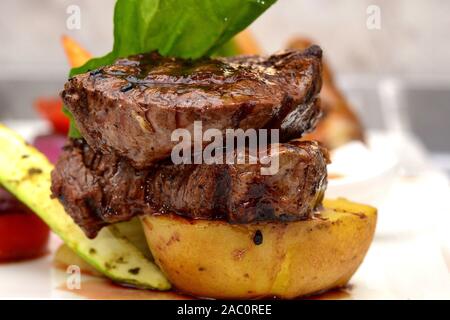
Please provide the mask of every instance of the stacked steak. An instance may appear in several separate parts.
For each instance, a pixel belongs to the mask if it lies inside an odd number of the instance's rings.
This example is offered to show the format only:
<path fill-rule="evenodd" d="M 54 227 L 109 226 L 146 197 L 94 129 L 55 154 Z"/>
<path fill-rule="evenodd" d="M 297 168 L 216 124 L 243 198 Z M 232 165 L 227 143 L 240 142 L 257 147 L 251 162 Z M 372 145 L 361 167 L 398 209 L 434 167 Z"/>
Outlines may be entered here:
<path fill-rule="evenodd" d="M 266 57 L 252 56 L 198 60 L 194 61 L 163 57 L 155 52 L 121 59 L 114 64 L 69 79 L 61 95 L 83 137 L 69 141 L 52 174 L 52 193 L 61 201 L 67 212 L 89 237 L 94 237 L 101 228 L 109 224 L 127 220 L 137 215 L 173 213 L 194 219 L 219 219 L 234 223 L 248 223 L 273 220 L 288 221 L 310 218 L 316 207 L 320 205 L 326 185 L 326 164 L 328 160 L 326 151 L 314 142 L 300 142 L 296 139 L 314 128 L 321 114 L 319 102 L 317 98 L 321 85 L 321 49 L 313 46 L 303 51 L 288 51 Z M 204 130 L 211 129 L 224 133 L 229 129 L 279 129 L 280 142 L 265 146 L 257 151 L 279 162 L 279 169 L 272 175 L 261 175 L 262 163 L 224 163 L 174 164 L 170 158 L 173 147 L 178 143 L 170 138 L 175 129 L 185 129 L 194 135 L 194 124 L 200 120 Z M 224 150 L 234 158 L 239 157 L 234 150 Z M 201 149 L 209 144 L 202 141 Z"/>

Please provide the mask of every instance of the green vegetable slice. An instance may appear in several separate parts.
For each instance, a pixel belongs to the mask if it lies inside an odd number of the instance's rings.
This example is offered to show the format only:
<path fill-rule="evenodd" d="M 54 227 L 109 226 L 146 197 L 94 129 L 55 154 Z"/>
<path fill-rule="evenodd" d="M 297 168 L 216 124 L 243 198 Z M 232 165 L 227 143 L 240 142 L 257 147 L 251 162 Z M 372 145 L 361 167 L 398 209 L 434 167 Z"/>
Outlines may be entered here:
<path fill-rule="evenodd" d="M 134 217 L 133 219 L 124 222 L 116 223 L 108 227 L 110 231 L 120 237 L 126 238 L 129 242 L 143 253 L 145 257 L 152 261 L 153 259 L 151 252 L 148 246 L 143 227 L 139 217 Z"/>
<path fill-rule="evenodd" d="M 126 237 L 122 237 L 116 228 L 104 228 L 95 239 L 89 240 L 80 229 L 65 212 L 61 204 L 55 199 L 50 199 L 50 187 L 51 183 L 50 174 L 53 168 L 45 156 L 33 147 L 29 145 L 15 132 L 0 124 L 0 183 L 44 220 L 56 234 L 60 236 L 68 246 L 100 272 L 112 280 L 142 288 L 164 290 L 170 289 L 170 283 L 157 266 L 145 257 L 141 251 L 131 244 Z"/>

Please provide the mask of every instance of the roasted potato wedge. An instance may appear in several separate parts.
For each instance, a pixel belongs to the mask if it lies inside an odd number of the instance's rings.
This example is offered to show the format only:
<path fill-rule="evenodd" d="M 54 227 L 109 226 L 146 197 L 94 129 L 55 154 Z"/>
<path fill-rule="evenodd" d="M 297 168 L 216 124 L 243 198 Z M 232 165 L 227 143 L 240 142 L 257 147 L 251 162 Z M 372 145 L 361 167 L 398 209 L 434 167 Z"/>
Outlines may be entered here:
<path fill-rule="evenodd" d="M 280 222 L 269 222 L 239 225 L 219 221 L 191 220 L 173 215 L 149 215 L 141 217 L 149 246 L 157 263 L 170 280 L 173 285 L 184 292 L 200 297 L 239 299 L 268 297 L 291 298 L 309 295 L 345 285 L 360 265 L 369 247 L 373 237 L 376 223 L 377 212 L 375 208 L 350 202 L 343 199 L 325 201 L 323 210 L 313 220 L 284 223 Z"/>

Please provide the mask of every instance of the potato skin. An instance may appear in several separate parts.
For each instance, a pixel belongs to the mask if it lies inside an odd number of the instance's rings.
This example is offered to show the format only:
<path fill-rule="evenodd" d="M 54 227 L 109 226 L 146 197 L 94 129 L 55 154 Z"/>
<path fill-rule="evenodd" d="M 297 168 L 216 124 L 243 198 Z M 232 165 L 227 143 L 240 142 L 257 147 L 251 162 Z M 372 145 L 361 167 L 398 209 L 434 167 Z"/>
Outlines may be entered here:
<path fill-rule="evenodd" d="M 375 229 L 377 213 L 375 208 L 350 202 L 344 199 L 324 200 L 324 208 L 315 219 L 288 223 L 270 222 L 235 225 L 220 221 L 192 220 L 173 215 L 149 215 L 141 217 L 149 246 L 157 263 L 175 287 L 194 296 L 227 299 L 240 299 L 274 297 L 289 299 L 301 296 L 309 295 L 345 285 L 360 265 L 371 243 Z M 254 238 L 258 230 L 262 233 L 262 243 L 256 246 Z"/>

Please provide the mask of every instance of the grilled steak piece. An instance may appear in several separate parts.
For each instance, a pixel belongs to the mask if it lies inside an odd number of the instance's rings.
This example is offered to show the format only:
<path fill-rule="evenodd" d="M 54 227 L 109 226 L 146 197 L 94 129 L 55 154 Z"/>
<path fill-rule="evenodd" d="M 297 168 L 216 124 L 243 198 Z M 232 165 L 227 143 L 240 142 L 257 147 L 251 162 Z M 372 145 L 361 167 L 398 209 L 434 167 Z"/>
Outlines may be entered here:
<path fill-rule="evenodd" d="M 155 52 L 118 60 L 112 65 L 70 78 L 61 94 L 67 108 L 72 112 L 78 128 L 90 146 L 103 153 L 115 153 L 128 159 L 135 168 L 143 169 L 169 156 L 173 146 L 178 142 L 171 142 L 171 133 L 178 128 L 186 128 L 192 132 L 194 121 L 202 121 L 203 129 L 214 128 L 221 130 L 236 128 L 279 128 L 282 142 L 297 137 L 313 129 L 321 113 L 316 98 L 321 86 L 321 49 L 315 45 L 303 51 L 289 51 L 265 57 L 251 56 L 200 60 L 196 61 L 162 57 Z"/>
<path fill-rule="evenodd" d="M 95 152 L 82 140 L 74 140 L 65 149 L 52 174 L 52 194 L 61 201 L 67 212 L 89 237 L 94 237 L 103 226 L 113 223 L 127 220 L 136 215 L 172 212 L 195 219 L 219 219 L 234 223 L 248 223 L 258 221 L 273 220 L 288 221 L 310 218 L 315 208 L 320 205 L 326 185 L 326 172 L 327 152 L 314 142 L 306 142 L 293 141 L 279 145 L 278 153 L 273 150 L 268 153 L 272 160 L 277 156 L 279 160 L 279 171 L 273 175 L 261 175 L 261 164 L 221 164 L 177 165 L 161 163 L 145 170 L 137 170 L 125 159 L 113 154 L 103 155 Z"/>

